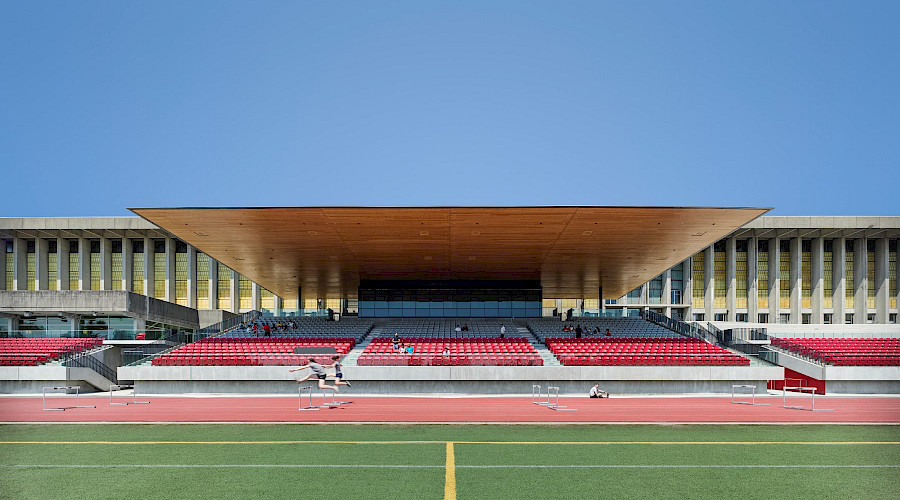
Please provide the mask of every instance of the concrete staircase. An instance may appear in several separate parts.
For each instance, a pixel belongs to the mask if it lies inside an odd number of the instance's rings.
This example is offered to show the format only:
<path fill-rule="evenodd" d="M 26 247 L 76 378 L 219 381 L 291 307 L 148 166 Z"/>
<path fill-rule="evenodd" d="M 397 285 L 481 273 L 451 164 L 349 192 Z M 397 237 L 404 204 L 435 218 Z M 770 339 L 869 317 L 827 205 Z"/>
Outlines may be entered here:
<path fill-rule="evenodd" d="M 516 327 L 520 336 L 527 338 L 532 345 L 533 345 L 540 355 L 543 361 L 543 366 L 562 366 L 559 361 L 546 346 L 537 339 L 528 329 L 528 328 L 521 324 L 517 324 Z"/>
<path fill-rule="evenodd" d="M 343 366 L 350 367 L 358 366 L 357 361 L 360 356 L 372 339 L 380 335 L 382 331 L 382 324 L 377 321 L 375 327 L 363 338 L 361 342 L 357 343 L 351 351 L 345 356 L 341 362 Z"/>

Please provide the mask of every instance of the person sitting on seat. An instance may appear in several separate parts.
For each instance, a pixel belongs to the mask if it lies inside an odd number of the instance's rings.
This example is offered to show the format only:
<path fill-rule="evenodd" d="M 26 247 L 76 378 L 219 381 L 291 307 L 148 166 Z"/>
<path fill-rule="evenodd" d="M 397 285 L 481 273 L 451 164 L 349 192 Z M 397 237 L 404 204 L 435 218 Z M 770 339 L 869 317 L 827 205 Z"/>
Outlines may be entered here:
<path fill-rule="evenodd" d="M 599 383 L 597 383 L 589 390 L 589 398 L 609 398 L 609 393 L 605 391 L 599 389 Z"/>

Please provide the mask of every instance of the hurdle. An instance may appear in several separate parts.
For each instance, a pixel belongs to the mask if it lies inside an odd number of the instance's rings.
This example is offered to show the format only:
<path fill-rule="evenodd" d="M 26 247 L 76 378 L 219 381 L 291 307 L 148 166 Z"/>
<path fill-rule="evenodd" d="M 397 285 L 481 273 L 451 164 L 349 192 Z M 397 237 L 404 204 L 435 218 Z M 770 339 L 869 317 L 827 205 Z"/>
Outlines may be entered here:
<path fill-rule="evenodd" d="M 336 401 L 335 396 L 336 392 L 332 389 L 322 389 L 322 396 L 323 406 L 331 407 L 335 407 L 339 406 L 343 404 L 349 404 L 353 402 L 349 401 Z M 326 399 L 327 390 L 331 392 L 331 397 L 330 401 Z"/>
<path fill-rule="evenodd" d="M 769 405 L 769 403 L 755 403 L 755 394 L 756 386 L 747 384 L 739 384 L 737 385 L 732 385 L 731 402 L 733 404 L 760 405 Z M 743 401 L 735 401 L 735 389 L 739 389 L 737 388 L 743 389 L 747 388 L 751 389 L 751 402 Z"/>
<path fill-rule="evenodd" d="M 542 401 L 543 397 L 541 391 L 541 385 L 533 384 L 532 389 L 532 403 L 536 405 L 544 405 L 542 406 L 550 405 L 550 400 L 549 387 L 547 394 L 547 402 Z"/>
<path fill-rule="evenodd" d="M 552 410 L 559 411 L 577 411 L 577 409 L 571 409 L 566 406 L 561 406 L 559 403 L 559 387 L 551 386 L 547 387 L 548 402 L 549 404 L 551 390 L 555 391 L 556 400 L 555 401 L 555 405 L 548 405 L 547 407 Z"/>
<path fill-rule="evenodd" d="M 783 408 L 790 409 L 794 409 L 810 411 L 834 411 L 834 409 L 819 408 L 815 408 L 815 393 L 817 392 L 817 388 L 810 386 L 783 386 Z M 803 406 L 790 406 L 786 405 L 786 394 L 788 390 L 792 390 L 801 393 L 801 395 L 805 392 L 809 392 L 811 396 L 811 407 L 807 408 Z"/>
<path fill-rule="evenodd" d="M 322 407 L 313 405 L 312 396 L 312 386 L 299 386 L 299 411 L 317 411 Z M 304 391 L 308 392 L 308 405 L 303 407 L 303 395 Z"/>
<path fill-rule="evenodd" d="M 109 399 L 110 397 L 109 404 L 112 405 L 120 405 L 141 404 L 150 404 L 150 401 L 136 401 L 136 390 L 133 384 L 114 384 L 110 385 L 109 392 L 110 390 Z M 132 401 L 123 401 L 113 402 L 113 391 L 117 391 L 127 389 L 133 389 L 132 397 Z"/>
<path fill-rule="evenodd" d="M 65 411 L 66 409 L 83 408 L 96 408 L 96 406 L 90 405 L 80 405 L 79 400 L 80 386 L 58 386 L 54 387 L 43 387 L 42 392 L 42 410 L 47 411 Z M 75 406 L 46 408 L 46 397 L 48 389 L 50 391 L 57 391 L 62 390 L 66 391 L 71 390 L 75 390 Z"/>

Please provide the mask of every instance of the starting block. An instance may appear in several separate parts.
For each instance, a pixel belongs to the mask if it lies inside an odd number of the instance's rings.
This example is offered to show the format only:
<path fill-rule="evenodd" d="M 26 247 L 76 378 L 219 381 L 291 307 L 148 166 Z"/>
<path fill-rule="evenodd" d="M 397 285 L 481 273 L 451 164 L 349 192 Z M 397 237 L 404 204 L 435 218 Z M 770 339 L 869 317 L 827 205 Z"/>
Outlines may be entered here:
<path fill-rule="evenodd" d="M 134 390 L 134 385 L 114 384 L 110 385 L 109 392 L 110 390 L 109 398 L 110 396 L 109 405 L 119 405 L 142 404 L 150 404 L 150 401 L 136 401 L 136 390 Z M 113 391 L 125 390 L 123 389 L 133 389 L 132 397 L 132 401 L 123 401 L 113 402 Z"/>
<path fill-rule="evenodd" d="M 63 411 L 67 409 L 82 408 L 96 408 L 96 406 L 90 405 L 80 405 L 79 400 L 80 386 L 58 386 L 54 387 L 43 387 L 42 392 L 42 409 L 45 411 Z M 46 403 L 46 399 L 47 391 L 60 391 L 60 390 L 68 392 L 70 390 L 75 390 L 75 406 L 70 406 L 47 408 Z"/>

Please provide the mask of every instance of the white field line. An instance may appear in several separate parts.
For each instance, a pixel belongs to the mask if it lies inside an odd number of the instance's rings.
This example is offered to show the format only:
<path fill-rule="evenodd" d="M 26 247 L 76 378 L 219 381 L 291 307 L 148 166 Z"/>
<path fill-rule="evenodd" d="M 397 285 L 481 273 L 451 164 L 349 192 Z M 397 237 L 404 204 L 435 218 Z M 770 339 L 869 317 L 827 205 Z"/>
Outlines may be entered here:
<path fill-rule="evenodd" d="M 89 441 L 0 441 L 0 445 L 142 445 L 285 445 L 308 444 L 351 444 L 355 445 L 368 444 L 436 444 L 445 445 L 448 441 L 424 440 L 382 440 L 378 441 L 332 440 L 277 440 L 235 441 Z M 829 446 L 852 445 L 900 445 L 900 441 L 735 441 L 452 441 L 456 444 L 471 445 L 603 445 L 607 446 L 626 445 L 822 445 Z"/>
<path fill-rule="evenodd" d="M 31 468 L 63 468 L 80 469 L 103 468 L 412 468 L 444 469 L 446 465 L 397 464 L 211 464 L 2 464 L 0 469 Z M 560 465 L 522 464 L 461 465 L 456 464 L 455 468 L 472 469 L 518 468 L 646 468 L 726 468 L 730 469 L 759 468 L 900 468 L 900 464 L 749 464 L 745 465 L 735 464 L 603 464 Z"/>

